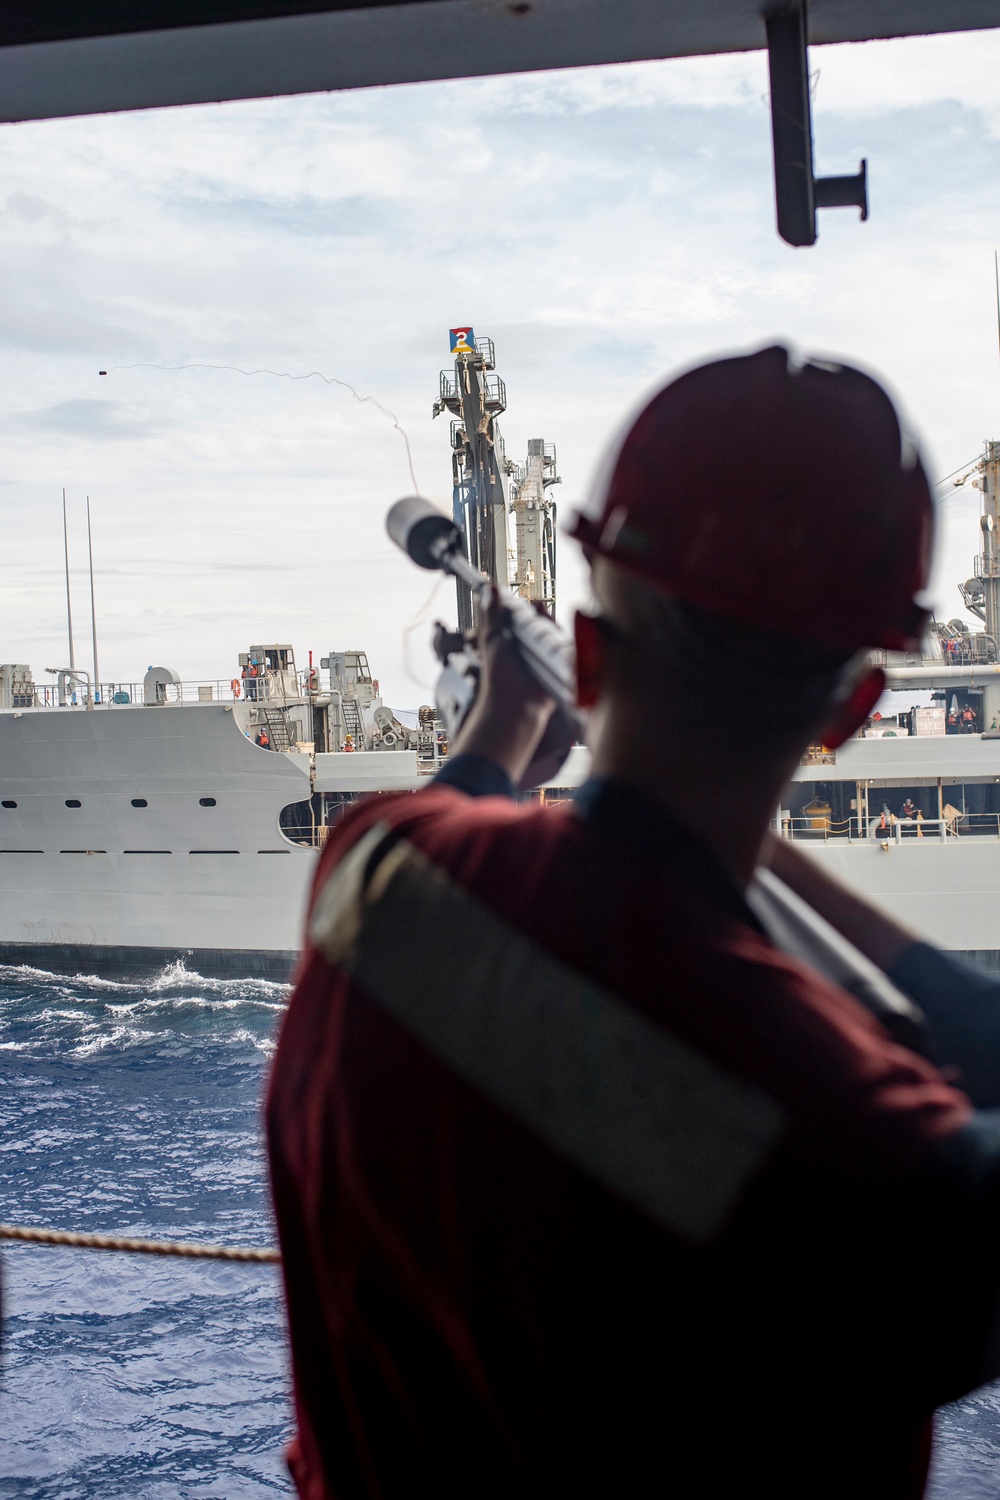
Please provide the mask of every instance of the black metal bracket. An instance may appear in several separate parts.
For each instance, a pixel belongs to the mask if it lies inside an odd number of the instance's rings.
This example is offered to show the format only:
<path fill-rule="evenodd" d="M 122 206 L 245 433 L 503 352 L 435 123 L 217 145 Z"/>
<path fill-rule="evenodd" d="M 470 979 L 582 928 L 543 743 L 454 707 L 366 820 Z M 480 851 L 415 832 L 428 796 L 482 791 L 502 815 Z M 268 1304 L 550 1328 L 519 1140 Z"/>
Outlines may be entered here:
<path fill-rule="evenodd" d="M 792 246 L 810 246 L 817 238 L 816 209 L 857 205 L 862 221 L 868 217 L 867 162 L 863 159 L 856 175 L 818 178 L 814 177 L 805 0 L 797 0 L 764 13 L 769 65 L 777 227 L 781 237 Z"/>

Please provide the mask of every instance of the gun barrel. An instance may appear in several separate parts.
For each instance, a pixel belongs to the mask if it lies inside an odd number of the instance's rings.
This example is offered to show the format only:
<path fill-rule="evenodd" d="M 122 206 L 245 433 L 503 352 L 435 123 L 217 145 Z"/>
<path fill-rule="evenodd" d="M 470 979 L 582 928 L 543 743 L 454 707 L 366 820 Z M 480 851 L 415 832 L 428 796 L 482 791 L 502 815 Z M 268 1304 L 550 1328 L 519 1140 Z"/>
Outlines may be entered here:
<path fill-rule="evenodd" d="M 476 592 L 490 587 L 489 579 L 470 564 L 466 555 L 462 533 L 451 518 L 423 497 L 409 496 L 398 500 L 389 510 L 385 523 L 390 537 L 420 568 L 444 571 L 458 578 Z M 521 598 L 509 597 L 505 601 L 505 633 L 518 650 L 525 668 L 546 691 L 569 708 L 576 702 L 572 644 L 568 636 L 548 617 L 540 614 Z"/>

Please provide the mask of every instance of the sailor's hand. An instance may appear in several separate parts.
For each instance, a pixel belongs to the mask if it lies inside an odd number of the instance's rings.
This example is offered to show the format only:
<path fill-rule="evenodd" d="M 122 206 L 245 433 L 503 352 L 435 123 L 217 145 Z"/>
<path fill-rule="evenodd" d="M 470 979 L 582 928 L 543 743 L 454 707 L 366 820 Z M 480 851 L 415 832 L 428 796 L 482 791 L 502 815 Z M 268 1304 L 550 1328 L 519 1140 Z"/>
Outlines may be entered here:
<path fill-rule="evenodd" d="M 478 637 L 481 671 L 476 699 L 450 749 L 452 756 L 464 753 L 478 754 L 501 766 L 515 784 L 520 785 L 534 758 L 553 713 L 554 701 L 527 672 L 514 645 L 502 635 L 503 604 L 498 590 L 494 586 L 482 611 Z"/>

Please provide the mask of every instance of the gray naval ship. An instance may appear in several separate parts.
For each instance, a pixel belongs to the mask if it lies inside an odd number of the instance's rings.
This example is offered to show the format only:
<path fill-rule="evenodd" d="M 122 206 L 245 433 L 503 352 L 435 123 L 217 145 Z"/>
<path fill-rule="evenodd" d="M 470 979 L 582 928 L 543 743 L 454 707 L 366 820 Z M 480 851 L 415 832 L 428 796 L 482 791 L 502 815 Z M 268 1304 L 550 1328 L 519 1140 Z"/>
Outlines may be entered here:
<path fill-rule="evenodd" d="M 50 970 L 120 973 L 159 970 L 178 959 L 205 975 L 236 972 L 286 979 L 295 965 L 310 882 L 326 837 L 350 803 L 361 796 L 420 788 L 448 752 L 444 728 L 433 707 L 422 707 L 410 725 L 385 705 L 363 650 L 334 651 L 300 671 L 289 643 L 254 645 L 241 654 L 230 681 L 182 682 L 169 667 L 151 666 L 140 683 L 98 683 L 96 616 L 93 681 L 75 669 L 66 549 L 69 668 L 50 672 L 51 686 L 37 682 L 27 664 L 0 664 L 0 963 L 34 965 Z M 505 383 L 496 375 L 493 344 L 468 327 L 448 333 L 455 366 L 440 373 L 434 416 L 448 413 L 455 515 L 467 538 L 470 558 L 520 595 L 554 611 L 556 455 L 552 444 L 532 439 L 522 465 L 508 460 L 497 420 L 506 407 Z M 562 778 L 573 785 L 583 777 L 585 752 L 575 751 Z M 471 598 L 459 596 L 459 624 L 472 624 Z"/>
<path fill-rule="evenodd" d="M 125 973 L 158 970 L 178 959 L 205 974 L 240 972 L 286 979 L 294 967 L 308 889 L 327 834 L 356 798 L 423 787 L 447 754 L 446 736 L 434 708 L 422 707 L 411 726 L 384 704 L 363 650 L 330 651 L 316 670 L 298 671 L 290 644 L 251 646 L 230 682 L 181 682 L 169 668 L 152 667 L 141 684 L 108 683 L 93 691 L 84 674 L 55 673 L 52 687 L 37 685 L 26 665 L 0 665 L 0 962 L 68 971 Z M 975 632 L 960 618 L 933 626 L 921 653 L 883 656 L 890 686 L 920 702 L 874 718 L 836 752 L 817 744 L 802 758 L 773 826 L 929 940 L 1000 971 L 1000 443 L 990 443 L 977 468 L 983 503 L 983 546 L 961 596 L 984 629 Z M 578 745 L 552 783 L 531 795 L 550 802 L 564 801 L 588 774 L 589 753 Z"/>
<path fill-rule="evenodd" d="M 430 706 L 406 724 L 383 701 L 363 650 L 334 651 L 300 672 L 289 644 L 264 644 L 243 652 L 231 681 L 187 683 L 166 667 L 150 667 L 141 683 L 91 683 L 84 672 L 52 672 L 52 686 L 37 685 L 26 664 L 0 665 L 0 962 L 86 972 L 156 971 L 179 959 L 205 974 L 237 972 L 287 978 L 295 965 L 308 889 L 327 834 L 357 797 L 421 788 L 448 752 L 443 725 Z M 990 442 L 965 476 L 981 491 L 980 549 L 959 594 L 980 630 L 961 617 L 933 624 L 920 652 L 881 656 L 900 709 L 879 714 L 836 752 L 817 744 L 802 758 L 773 826 L 930 941 L 1000 971 L 1000 442 Z M 454 370 L 442 372 L 434 412 L 450 414 L 454 518 L 467 539 L 469 560 L 498 583 L 554 614 L 556 594 L 556 449 L 538 438 L 520 466 L 507 460 L 496 419 L 507 403 L 491 343 L 468 328 L 451 330 Z M 531 796 L 564 801 L 588 774 L 588 752 L 577 745 L 554 781 Z M 741 749 L 720 702 L 719 723 L 700 732 L 732 735 L 734 760 Z M 472 599 L 458 589 L 459 625 L 472 625 Z"/>
<path fill-rule="evenodd" d="M 157 969 L 180 958 L 206 975 L 234 970 L 285 979 L 294 962 L 309 883 L 328 830 L 358 794 L 418 787 L 435 768 L 445 747 L 432 711 L 423 710 L 417 728 L 405 725 L 384 705 L 363 651 L 330 652 L 320 671 L 298 672 L 290 644 L 251 646 L 230 682 L 186 683 L 167 667 L 151 667 L 140 684 L 112 683 L 93 690 L 84 675 L 63 670 L 51 687 L 36 685 L 27 665 L 0 665 L 0 961 L 69 971 L 118 972 Z"/>

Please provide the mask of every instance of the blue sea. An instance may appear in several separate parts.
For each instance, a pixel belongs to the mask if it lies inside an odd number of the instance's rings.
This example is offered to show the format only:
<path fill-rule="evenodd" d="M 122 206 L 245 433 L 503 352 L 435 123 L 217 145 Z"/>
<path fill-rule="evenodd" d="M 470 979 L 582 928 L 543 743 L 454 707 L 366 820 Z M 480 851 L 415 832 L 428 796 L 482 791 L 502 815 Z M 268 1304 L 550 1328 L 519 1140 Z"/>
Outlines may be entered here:
<path fill-rule="evenodd" d="M 274 1244 L 261 1137 L 260 1094 L 287 990 L 262 980 L 208 980 L 175 967 L 139 985 L 0 967 L 0 1220 L 28 1225 L 259 1246 Z M 1 1247 L 4 1302 L 0 1396 L 0 1496 L 50 1500 L 259 1500 L 293 1494 L 281 1456 L 291 1428 L 289 1378 L 277 1266 L 231 1265 L 5 1243 Z"/>
<path fill-rule="evenodd" d="M 134 984 L 0 967 L 0 1218 L 8 1222 L 132 1235 L 257 1245 L 274 1244 L 261 1138 L 260 1095 L 286 990 L 262 980 L 209 980 L 174 966 L 152 981 Z M 5 1243 L 1 1249 L 5 1299 L 0 1394 L 0 1497 L 51 1500 L 256 1500 L 292 1494 L 281 1457 L 291 1426 L 288 1370 L 277 1267 L 180 1261 Z M 931 1500 L 995 1500 L 1000 1491 L 1000 1383 L 940 1413 Z"/>

